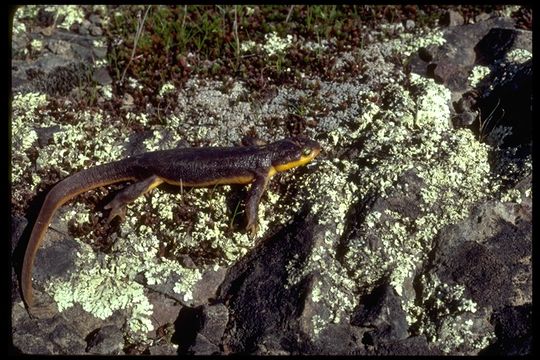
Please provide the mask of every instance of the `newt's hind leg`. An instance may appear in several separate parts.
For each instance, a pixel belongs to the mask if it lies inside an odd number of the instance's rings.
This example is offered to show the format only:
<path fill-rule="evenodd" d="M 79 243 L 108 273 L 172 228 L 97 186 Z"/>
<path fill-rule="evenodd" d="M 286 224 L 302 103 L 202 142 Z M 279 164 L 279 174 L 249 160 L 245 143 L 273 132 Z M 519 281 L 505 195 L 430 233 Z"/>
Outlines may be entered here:
<path fill-rule="evenodd" d="M 148 192 L 163 183 L 163 179 L 154 174 L 153 176 L 141 181 L 130 185 L 117 194 L 113 200 L 104 207 L 106 209 L 111 209 L 110 213 L 107 220 L 107 225 L 118 215 L 123 221 L 125 217 L 125 206 L 129 203 L 133 201 L 138 197 Z"/>

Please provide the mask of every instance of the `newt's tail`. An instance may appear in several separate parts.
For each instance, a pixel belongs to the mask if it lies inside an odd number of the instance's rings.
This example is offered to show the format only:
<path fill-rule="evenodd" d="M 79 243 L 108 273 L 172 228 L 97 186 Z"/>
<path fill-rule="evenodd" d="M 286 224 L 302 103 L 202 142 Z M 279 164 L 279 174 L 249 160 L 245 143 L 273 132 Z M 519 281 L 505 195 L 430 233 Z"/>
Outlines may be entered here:
<path fill-rule="evenodd" d="M 30 237 L 26 250 L 21 275 L 21 282 L 23 299 L 30 309 L 33 305 L 32 270 L 37 251 L 40 246 L 49 225 L 57 209 L 65 203 L 77 195 L 86 191 L 103 186 L 114 183 L 136 179 L 135 172 L 130 158 L 90 168 L 79 172 L 61 181 L 54 186 L 47 195 L 38 216 Z"/>

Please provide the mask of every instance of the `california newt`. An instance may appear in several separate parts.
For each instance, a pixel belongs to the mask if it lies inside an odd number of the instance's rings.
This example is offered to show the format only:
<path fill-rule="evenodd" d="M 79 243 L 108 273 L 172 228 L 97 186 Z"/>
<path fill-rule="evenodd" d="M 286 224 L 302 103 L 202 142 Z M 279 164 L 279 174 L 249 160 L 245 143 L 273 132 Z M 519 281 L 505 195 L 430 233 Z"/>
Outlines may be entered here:
<path fill-rule="evenodd" d="M 124 217 L 126 205 L 141 195 L 146 193 L 163 183 L 187 187 L 203 187 L 222 184 L 252 184 L 247 196 L 245 208 L 247 224 L 246 228 L 253 236 L 257 231 L 257 217 L 259 202 L 269 180 L 275 174 L 308 163 L 319 154 L 321 149 L 318 143 L 303 137 L 291 137 L 266 145 L 252 141 L 247 146 L 233 147 L 180 148 L 144 153 L 121 160 L 83 170 L 72 175 L 56 184 L 47 194 L 32 231 L 25 254 L 21 276 L 23 298 L 29 308 L 33 306 L 32 269 L 36 254 L 56 210 L 66 202 L 79 194 L 95 188 L 125 181 L 136 181 L 117 194 L 105 208 L 111 209 L 107 223 L 117 216 Z"/>

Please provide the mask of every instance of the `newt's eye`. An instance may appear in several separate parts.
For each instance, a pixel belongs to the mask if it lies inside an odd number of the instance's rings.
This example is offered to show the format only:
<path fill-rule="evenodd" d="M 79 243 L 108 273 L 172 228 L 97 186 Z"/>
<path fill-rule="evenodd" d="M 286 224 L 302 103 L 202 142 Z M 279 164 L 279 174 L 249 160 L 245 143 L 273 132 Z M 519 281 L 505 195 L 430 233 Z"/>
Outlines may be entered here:
<path fill-rule="evenodd" d="M 307 147 L 305 148 L 304 148 L 302 152 L 303 156 L 309 156 L 311 154 L 312 150 L 312 149 Z"/>

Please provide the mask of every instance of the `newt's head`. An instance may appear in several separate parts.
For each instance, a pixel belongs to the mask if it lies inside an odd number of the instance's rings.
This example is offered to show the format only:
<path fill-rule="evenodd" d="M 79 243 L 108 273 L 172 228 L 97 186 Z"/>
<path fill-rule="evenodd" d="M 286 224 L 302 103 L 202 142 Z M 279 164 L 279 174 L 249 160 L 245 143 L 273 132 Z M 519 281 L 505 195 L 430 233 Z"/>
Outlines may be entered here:
<path fill-rule="evenodd" d="M 319 143 L 304 137 L 299 136 L 297 137 L 292 137 L 272 143 L 268 146 L 272 152 L 272 166 L 277 172 L 281 172 L 299 166 L 305 165 L 314 159 L 321 152 L 321 147 Z"/>

